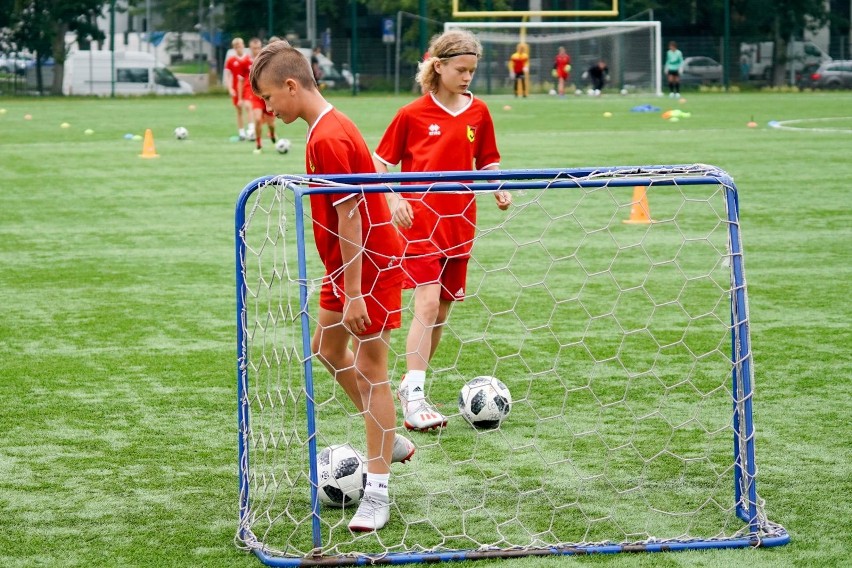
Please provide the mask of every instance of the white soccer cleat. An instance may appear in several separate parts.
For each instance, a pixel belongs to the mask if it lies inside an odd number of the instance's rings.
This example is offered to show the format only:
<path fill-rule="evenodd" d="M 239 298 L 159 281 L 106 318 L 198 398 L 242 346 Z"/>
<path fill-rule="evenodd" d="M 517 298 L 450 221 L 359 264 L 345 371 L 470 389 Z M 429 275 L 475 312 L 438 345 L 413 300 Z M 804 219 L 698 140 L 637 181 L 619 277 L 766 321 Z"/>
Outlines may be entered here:
<path fill-rule="evenodd" d="M 413 442 L 400 434 L 396 433 L 395 436 L 392 454 L 391 463 L 405 463 L 410 460 L 416 450 L 416 448 Z"/>
<path fill-rule="evenodd" d="M 365 493 L 356 512 L 350 521 L 348 527 L 351 531 L 358 532 L 368 532 L 377 530 L 382 528 L 387 524 L 390 514 L 390 505 L 388 499 L 376 494 Z"/>
<path fill-rule="evenodd" d="M 408 430 L 425 431 L 445 427 L 447 423 L 447 418 L 439 412 L 423 398 L 409 402 L 408 397 L 408 388 L 405 377 L 404 377 L 398 389 L 397 394 L 400 401 L 404 416 L 404 425 Z"/>

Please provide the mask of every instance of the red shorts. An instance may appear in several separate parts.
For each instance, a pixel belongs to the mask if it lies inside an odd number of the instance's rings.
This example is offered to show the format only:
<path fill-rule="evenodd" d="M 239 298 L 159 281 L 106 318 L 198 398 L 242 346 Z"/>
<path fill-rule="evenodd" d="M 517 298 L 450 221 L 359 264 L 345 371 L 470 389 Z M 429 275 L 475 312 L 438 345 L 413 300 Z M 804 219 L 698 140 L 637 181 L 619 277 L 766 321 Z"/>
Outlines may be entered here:
<path fill-rule="evenodd" d="M 403 258 L 403 267 L 406 277 L 403 287 L 407 289 L 414 288 L 421 285 L 440 283 L 441 287 L 440 299 L 458 302 L 464 300 L 465 292 L 467 269 L 469 258 L 449 258 L 436 255 L 408 257 Z"/>
<path fill-rule="evenodd" d="M 379 333 L 384 330 L 398 329 L 401 325 L 401 297 L 402 281 L 396 278 L 378 278 L 371 292 L 364 296 L 367 310 L 371 323 L 363 333 L 357 335 L 367 335 Z M 321 308 L 331 311 L 342 313 L 344 308 L 343 295 L 343 290 L 328 278 L 325 278 L 321 287 L 319 304 Z M 391 280 L 389 283 L 384 280 Z"/>

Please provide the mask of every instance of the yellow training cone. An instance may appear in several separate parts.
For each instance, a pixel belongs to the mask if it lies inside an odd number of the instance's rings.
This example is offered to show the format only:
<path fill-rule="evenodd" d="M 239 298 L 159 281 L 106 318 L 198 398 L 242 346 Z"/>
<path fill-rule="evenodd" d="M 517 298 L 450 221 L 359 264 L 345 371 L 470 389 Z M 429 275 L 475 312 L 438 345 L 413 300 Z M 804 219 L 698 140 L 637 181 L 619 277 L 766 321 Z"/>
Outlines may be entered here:
<path fill-rule="evenodd" d="M 145 158 L 157 158 L 160 156 L 156 153 L 152 130 L 150 128 L 145 130 L 143 145 L 143 150 L 141 155 L 140 153 L 140 157 Z"/>

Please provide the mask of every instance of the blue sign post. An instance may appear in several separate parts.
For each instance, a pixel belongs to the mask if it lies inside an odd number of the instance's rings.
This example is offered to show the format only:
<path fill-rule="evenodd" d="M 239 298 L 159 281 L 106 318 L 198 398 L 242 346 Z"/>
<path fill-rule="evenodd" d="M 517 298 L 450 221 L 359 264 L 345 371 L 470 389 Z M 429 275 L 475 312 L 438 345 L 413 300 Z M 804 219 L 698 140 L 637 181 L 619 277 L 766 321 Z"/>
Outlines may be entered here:
<path fill-rule="evenodd" d="M 395 43 L 395 21 L 391 18 L 383 18 L 382 23 L 382 42 L 388 44 Z"/>

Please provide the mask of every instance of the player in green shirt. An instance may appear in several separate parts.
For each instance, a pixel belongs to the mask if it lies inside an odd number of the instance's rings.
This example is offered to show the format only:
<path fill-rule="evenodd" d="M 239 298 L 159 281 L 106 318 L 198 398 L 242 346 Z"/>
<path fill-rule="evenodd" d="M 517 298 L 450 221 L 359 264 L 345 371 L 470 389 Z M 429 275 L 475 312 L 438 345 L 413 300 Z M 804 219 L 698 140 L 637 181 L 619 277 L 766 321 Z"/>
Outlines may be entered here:
<path fill-rule="evenodd" d="M 684 59 L 682 52 L 678 49 L 675 41 L 671 41 L 665 58 L 665 69 L 667 76 L 670 92 L 669 96 L 675 98 L 680 98 L 679 90 L 680 74 Z"/>

